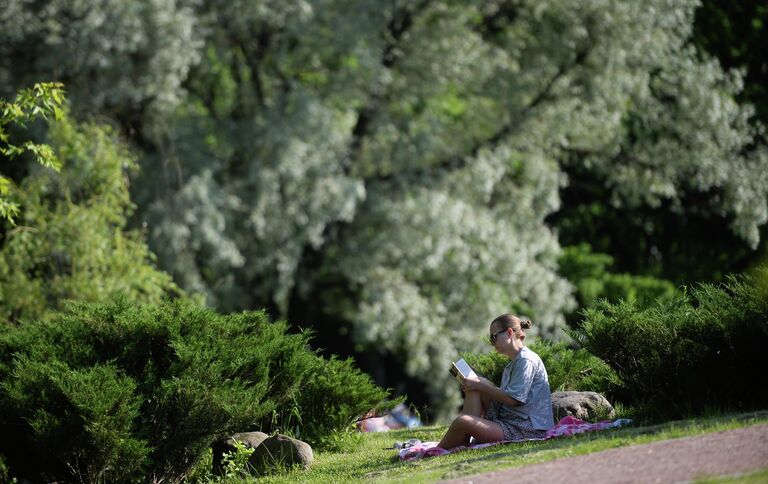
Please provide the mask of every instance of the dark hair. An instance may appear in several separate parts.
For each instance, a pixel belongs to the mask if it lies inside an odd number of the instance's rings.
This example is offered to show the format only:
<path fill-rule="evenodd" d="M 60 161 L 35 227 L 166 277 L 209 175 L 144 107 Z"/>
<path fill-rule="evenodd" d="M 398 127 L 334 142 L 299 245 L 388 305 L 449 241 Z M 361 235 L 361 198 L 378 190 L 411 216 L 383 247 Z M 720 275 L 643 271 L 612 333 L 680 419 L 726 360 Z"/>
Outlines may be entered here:
<path fill-rule="evenodd" d="M 531 321 L 511 314 L 504 314 L 494 319 L 491 323 L 491 326 L 495 324 L 503 330 L 510 328 L 519 336 L 522 334 L 524 335 L 524 330 L 529 329 L 532 325 Z"/>

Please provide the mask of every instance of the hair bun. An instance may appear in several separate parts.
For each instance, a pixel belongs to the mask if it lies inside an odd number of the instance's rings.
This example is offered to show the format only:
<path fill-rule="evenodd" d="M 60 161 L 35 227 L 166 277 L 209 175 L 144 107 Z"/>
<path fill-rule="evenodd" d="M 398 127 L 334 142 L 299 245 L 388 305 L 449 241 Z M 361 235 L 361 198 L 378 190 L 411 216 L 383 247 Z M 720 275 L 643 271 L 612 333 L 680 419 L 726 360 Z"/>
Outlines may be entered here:
<path fill-rule="evenodd" d="M 521 321 L 520 325 L 522 329 L 529 329 L 531 326 L 531 321 L 529 320 L 521 320 Z"/>

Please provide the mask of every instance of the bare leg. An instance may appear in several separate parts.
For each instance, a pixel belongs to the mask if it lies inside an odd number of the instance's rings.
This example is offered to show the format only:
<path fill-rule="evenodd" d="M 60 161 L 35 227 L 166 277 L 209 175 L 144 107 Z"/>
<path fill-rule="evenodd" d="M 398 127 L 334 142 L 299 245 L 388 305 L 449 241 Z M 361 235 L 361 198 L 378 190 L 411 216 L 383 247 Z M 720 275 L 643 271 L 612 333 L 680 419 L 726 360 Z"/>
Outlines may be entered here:
<path fill-rule="evenodd" d="M 465 414 L 461 414 L 454 419 L 446 433 L 438 444 L 439 447 L 446 449 L 469 444 L 469 436 L 473 436 L 480 442 L 493 442 L 503 440 L 503 431 L 501 427 L 498 423 L 475 416 Z"/>
<path fill-rule="evenodd" d="M 463 414 L 479 417 L 483 416 L 485 414 L 484 410 L 485 410 L 482 404 L 482 398 L 480 392 L 474 391 L 465 392 L 465 396 L 462 411 Z"/>
<path fill-rule="evenodd" d="M 468 415 L 480 417 L 484 417 L 490 405 L 490 399 L 483 393 L 475 391 L 470 391 L 465 393 L 464 404 L 463 403 L 462 413 Z"/>

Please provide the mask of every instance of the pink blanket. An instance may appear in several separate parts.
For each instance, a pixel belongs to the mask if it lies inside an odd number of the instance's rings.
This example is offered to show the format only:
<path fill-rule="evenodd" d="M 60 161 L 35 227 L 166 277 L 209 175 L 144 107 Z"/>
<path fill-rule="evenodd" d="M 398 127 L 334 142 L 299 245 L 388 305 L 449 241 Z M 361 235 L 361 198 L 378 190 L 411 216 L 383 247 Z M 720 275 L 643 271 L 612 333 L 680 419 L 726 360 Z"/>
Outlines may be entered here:
<path fill-rule="evenodd" d="M 607 428 L 613 428 L 623 426 L 631 423 L 631 420 L 625 419 L 620 419 L 613 421 L 606 420 L 595 423 L 590 423 L 573 417 L 569 416 L 562 419 L 552 428 L 548 430 L 545 437 L 541 439 L 528 439 L 531 440 L 546 440 L 557 437 L 568 436 L 591 431 L 603 430 Z M 419 459 L 425 457 L 432 457 L 454 453 L 460 451 L 472 449 L 480 449 L 492 446 L 521 441 L 500 441 L 491 443 L 477 444 L 466 446 L 461 446 L 450 449 L 444 449 L 437 446 L 437 442 L 424 442 L 399 450 L 399 456 L 400 460 L 407 461 Z"/>

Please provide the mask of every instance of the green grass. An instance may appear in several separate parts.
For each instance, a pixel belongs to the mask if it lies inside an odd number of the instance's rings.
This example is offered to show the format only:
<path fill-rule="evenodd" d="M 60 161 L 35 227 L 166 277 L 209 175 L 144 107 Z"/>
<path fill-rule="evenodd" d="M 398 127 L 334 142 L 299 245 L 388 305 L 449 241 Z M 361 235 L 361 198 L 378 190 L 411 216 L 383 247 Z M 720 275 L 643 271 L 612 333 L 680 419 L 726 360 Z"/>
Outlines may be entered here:
<path fill-rule="evenodd" d="M 753 484 L 764 483 L 768 482 L 768 466 L 759 470 L 751 472 L 734 475 L 718 476 L 713 477 L 699 478 L 693 481 L 696 484 Z"/>
<path fill-rule="evenodd" d="M 392 447 L 394 442 L 415 438 L 425 441 L 438 441 L 445 431 L 446 426 L 436 426 L 377 433 L 351 435 L 349 441 L 341 445 L 345 451 L 315 453 L 315 462 L 309 470 L 292 470 L 259 479 L 259 482 L 280 483 L 306 482 L 311 483 L 372 481 L 387 482 L 429 482 L 538 463 L 560 458 L 590 453 L 625 446 L 737 428 L 762 423 L 768 423 L 768 411 L 683 420 L 645 427 L 626 427 L 539 442 L 501 445 L 479 450 L 465 451 L 450 455 L 401 463 Z M 735 481 L 701 481 L 706 482 L 743 482 L 738 479 L 750 476 L 737 476 Z M 233 480 L 228 478 L 227 482 L 249 482 L 253 479 Z"/>

